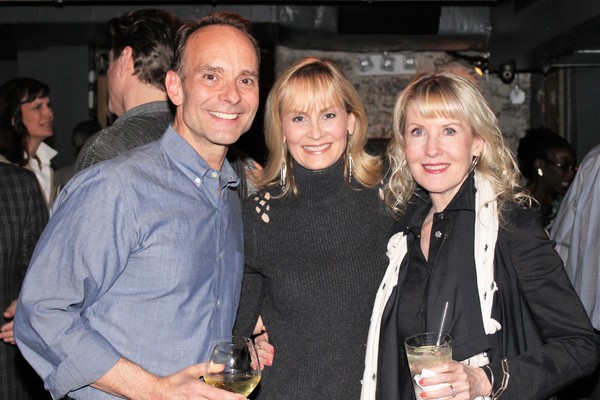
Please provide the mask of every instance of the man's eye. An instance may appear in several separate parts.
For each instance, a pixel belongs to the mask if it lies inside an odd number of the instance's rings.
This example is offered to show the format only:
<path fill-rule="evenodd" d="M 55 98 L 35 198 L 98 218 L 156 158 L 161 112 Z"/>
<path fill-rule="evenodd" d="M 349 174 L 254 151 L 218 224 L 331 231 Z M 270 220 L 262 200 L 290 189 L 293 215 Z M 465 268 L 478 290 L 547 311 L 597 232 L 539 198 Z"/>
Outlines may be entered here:
<path fill-rule="evenodd" d="M 256 81 L 252 78 L 244 78 L 240 81 L 245 85 L 253 85 L 255 82 Z"/>

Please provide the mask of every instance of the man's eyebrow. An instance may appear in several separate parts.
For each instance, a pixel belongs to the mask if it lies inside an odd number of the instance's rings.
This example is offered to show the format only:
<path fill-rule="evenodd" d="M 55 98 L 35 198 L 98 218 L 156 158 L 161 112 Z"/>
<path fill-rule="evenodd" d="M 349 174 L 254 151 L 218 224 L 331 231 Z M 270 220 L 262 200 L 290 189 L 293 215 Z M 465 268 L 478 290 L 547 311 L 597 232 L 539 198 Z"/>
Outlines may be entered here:
<path fill-rule="evenodd" d="M 257 77 L 258 75 L 258 71 L 256 70 L 244 70 L 239 74 L 242 76 L 250 76 Z"/>
<path fill-rule="evenodd" d="M 223 68 L 214 66 L 205 65 L 203 66 L 199 66 L 195 68 L 193 72 L 195 76 L 196 75 L 202 73 L 210 72 L 217 73 L 223 73 Z"/>

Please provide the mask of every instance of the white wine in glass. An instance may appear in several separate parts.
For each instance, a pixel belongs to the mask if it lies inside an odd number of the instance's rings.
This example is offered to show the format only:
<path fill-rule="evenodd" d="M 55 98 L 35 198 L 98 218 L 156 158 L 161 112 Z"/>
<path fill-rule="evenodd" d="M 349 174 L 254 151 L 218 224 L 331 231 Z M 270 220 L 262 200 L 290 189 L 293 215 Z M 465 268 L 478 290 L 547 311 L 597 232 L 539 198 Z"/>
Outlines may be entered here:
<path fill-rule="evenodd" d="M 234 336 L 226 338 L 219 339 L 215 342 L 209 359 L 207 362 L 207 370 L 204 376 L 204 381 L 209 385 L 232 392 L 248 396 L 259 383 L 261 375 L 261 369 L 257 353 L 254 344 L 251 339 L 240 336 Z"/>

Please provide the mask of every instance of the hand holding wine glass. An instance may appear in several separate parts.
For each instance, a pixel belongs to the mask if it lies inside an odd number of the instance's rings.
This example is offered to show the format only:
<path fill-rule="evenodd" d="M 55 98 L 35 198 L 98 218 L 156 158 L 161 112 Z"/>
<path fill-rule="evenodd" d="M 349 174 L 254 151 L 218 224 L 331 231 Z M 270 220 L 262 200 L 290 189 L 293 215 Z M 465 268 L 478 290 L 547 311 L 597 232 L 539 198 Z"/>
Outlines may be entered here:
<path fill-rule="evenodd" d="M 232 392 L 242 394 L 247 397 L 259 383 L 261 375 L 261 371 L 259 359 L 254 345 L 251 339 L 240 336 L 233 336 L 217 340 L 214 345 L 209 359 L 206 364 L 206 372 L 203 377 L 205 382 L 210 385 Z"/>

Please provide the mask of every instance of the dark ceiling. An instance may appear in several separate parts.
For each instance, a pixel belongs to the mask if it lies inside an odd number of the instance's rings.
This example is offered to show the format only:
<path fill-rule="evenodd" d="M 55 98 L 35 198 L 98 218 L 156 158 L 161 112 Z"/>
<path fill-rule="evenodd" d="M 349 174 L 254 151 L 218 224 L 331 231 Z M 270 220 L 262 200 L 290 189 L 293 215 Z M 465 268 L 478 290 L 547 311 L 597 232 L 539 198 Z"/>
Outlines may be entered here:
<path fill-rule="evenodd" d="M 67 0 L 31 1 L 0 1 L 0 59 L 15 59 L 19 50 L 42 49 L 50 46 L 75 45 L 108 46 L 108 36 L 105 22 L 112 17 L 141 6 L 169 9 L 182 18 L 201 15 L 209 10 L 222 6 L 245 15 L 255 22 L 255 33 L 263 46 L 284 45 L 290 47 L 342 51 L 452 51 L 471 56 L 489 56 L 490 69 L 498 69 L 502 63 L 514 62 L 518 71 L 545 71 L 554 66 L 600 65 L 600 0 L 569 0 L 409 1 L 378 0 L 332 1 L 185 1 L 158 2 L 148 1 L 71 1 Z"/>

